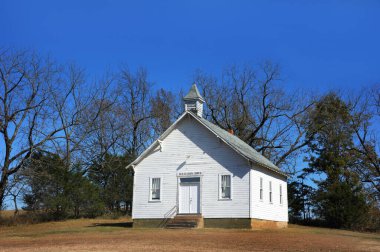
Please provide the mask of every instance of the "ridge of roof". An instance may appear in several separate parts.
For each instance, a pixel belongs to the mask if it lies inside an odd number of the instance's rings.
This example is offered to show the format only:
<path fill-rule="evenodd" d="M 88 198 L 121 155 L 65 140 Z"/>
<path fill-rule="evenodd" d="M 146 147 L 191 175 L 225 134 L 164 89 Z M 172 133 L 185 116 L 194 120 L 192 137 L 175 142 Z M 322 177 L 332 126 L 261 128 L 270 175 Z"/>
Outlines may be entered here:
<path fill-rule="evenodd" d="M 195 83 L 191 86 L 191 88 L 188 93 L 183 99 L 186 100 L 194 100 L 199 99 L 204 102 L 204 100 L 199 91 Z"/>

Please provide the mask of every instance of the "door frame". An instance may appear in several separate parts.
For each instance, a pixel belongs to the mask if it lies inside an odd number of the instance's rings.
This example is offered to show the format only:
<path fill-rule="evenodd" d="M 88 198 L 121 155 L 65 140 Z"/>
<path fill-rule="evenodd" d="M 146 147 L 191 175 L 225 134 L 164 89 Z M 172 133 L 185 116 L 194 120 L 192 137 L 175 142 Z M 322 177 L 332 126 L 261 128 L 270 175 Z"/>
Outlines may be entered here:
<path fill-rule="evenodd" d="M 199 211 L 198 215 L 202 215 L 202 178 L 203 176 L 199 173 L 196 175 L 177 175 L 177 197 L 176 204 L 177 208 L 176 210 L 177 214 L 182 214 L 180 213 L 179 212 L 179 192 L 181 184 L 181 178 L 199 178 Z M 190 213 L 189 215 L 191 215 Z"/>

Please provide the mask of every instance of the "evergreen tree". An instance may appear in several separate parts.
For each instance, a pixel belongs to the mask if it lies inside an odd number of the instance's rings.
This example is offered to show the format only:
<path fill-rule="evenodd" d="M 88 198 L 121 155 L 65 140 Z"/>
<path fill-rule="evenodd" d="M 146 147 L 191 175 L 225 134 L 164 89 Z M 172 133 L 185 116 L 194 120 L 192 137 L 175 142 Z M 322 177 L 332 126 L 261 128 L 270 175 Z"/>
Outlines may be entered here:
<path fill-rule="evenodd" d="M 68 169 L 61 158 L 56 154 L 40 151 L 33 154 L 31 160 L 27 163 L 24 171 L 27 182 L 27 186 L 30 190 L 24 196 L 25 209 L 36 211 L 42 210 L 50 214 L 52 218 L 57 219 L 68 217 L 93 217 L 101 214 L 104 208 L 99 196 L 99 189 L 78 171 Z"/>
<path fill-rule="evenodd" d="M 97 162 L 91 166 L 88 172 L 91 181 L 99 186 L 101 198 L 108 209 L 113 212 L 118 212 L 123 210 L 121 206 L 125 206 L 125 210 L 128 211 L 128 205 L 130 211 L 131 209 L 133 185 L 133 169 L 124 169 L 131 161 L 131 156 L 119 156 L 108 154 L 106 154 L 103 160 Z"/>
<path fill-rule="evenodd" d="M 313 132 L 310 136 L 310 141 L 309 148 L 311 153 L 309 157 L 309 168 L 305 169 L 306 172 L 320 175 L 326 179 L 315 180 L 318 186 L 315 196 L 315 212 L 328 226 L 338 228 L 354 228 L 360 225 L 364 220 L 368 209 L 365 194 L 357 175 L 351 168 L 355 161 L 352 153 L 353 141 L 353 132 L 350 124 L 352 115 L 349 106 L 334 93 L 330 93 L 322 98 L 311 112 L 309 116 L 309 125 L 308 132 Z"/>
<path fill-rule="evenodd" d="M 303 223 L 305 224 L 311 221 L 312 217 L 313 204 L 312 200 L 315 192 L 315 189 L 309 185 L 304 182 L 305 177 L 303 173 L 302 175 L 298 176 L 297 179 L 293 180 L 288 183 L 288 191 L 289 213 L 289 218 L 291 222 L 296 223 Z"/>

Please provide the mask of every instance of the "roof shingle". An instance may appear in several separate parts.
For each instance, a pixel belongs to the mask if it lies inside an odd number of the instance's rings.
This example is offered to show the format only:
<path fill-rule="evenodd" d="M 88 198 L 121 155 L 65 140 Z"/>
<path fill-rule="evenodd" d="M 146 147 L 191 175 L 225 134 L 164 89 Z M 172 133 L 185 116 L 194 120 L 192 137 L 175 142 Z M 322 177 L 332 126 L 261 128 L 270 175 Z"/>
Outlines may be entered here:
<path fill-rule="evenodd" d="M 278 167 L 265 157 L 259 153 L 253 148 L 242 140 L 236 136 L 232 134 L 203 118 L 192 115 L 196 118 L 203 124 L 207 127 L 228 144 L 238 152 L 246 158 L 253 162 L 257 163 L 264 166 L 268 168 L 282 173 Z"/>
<path fill-rule="evenodd" d="M 191 88 L 187 95 L 182 99 L 187 100 L 196 100 L 198 99 L 204 102 L 204 100 L 202 96 L 201 96 L 199 91 L 195 83 L 194 83 Z"/>

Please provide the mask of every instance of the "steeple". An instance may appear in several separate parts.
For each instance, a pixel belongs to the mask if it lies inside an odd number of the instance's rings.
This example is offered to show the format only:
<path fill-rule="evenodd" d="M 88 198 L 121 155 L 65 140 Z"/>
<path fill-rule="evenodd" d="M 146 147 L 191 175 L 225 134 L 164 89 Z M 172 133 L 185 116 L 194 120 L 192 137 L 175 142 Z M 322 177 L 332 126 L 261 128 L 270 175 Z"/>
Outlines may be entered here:
<path fill-rule="evenodd" d="M 205 101 L 204 100 L 202 96 L 201 96 L 195 83 L 194 83 L 191 88 L 188 94 L 183 98 L 185 105 L 185 110 L 187 111 L 191 111 L 195 113 L 200 117 L 202 117 L 203 113 L 203 105 Z"/>

